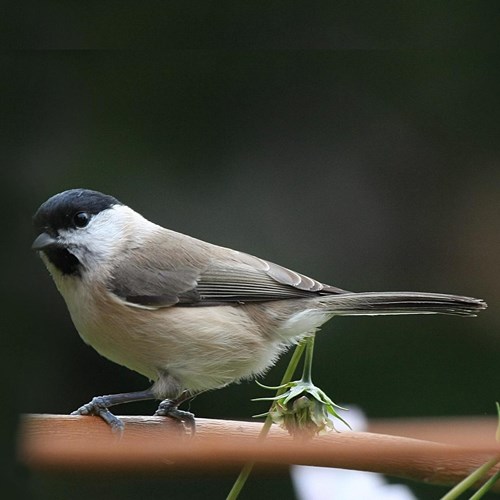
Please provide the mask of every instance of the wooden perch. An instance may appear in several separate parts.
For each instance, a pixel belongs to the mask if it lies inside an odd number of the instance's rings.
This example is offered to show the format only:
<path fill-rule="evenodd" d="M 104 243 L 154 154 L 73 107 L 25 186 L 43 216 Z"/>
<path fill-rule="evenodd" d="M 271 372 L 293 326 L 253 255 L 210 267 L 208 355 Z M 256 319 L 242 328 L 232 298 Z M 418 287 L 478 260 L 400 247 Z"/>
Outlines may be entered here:
<path fill-rule="evenodd" d="M 500 446 L 495 440 L 495 419 L 485 419 L 470 422 L 457 420 L 459 432 L 455 433 L 451 421 L 411 421 L 407 424 L 388 421 L 373 424 L 372 429 L 384 429 L 385 435 L 369 432 L 334 432 L 306 441 L 290 438 L 286 432 L 274 426 L 266 440 L 256 440 L 262 423 L 219 420 L 197 419 L 197 431 L 194 437 L 188 436 L 177 422 L 161 417 L 121 417 L 125 424 L 125 431 L 121 437 L 112 434 L 108 426 L 97 417 L 49 415 L 27 415 L 21 421 L 19 439 L 19 459 L 31 469 L 46 471 L 129 471 L 147 473 L 179 468 L 219 471 L 237 468 L 249 461 L 270 465 L 296 464 L 335 467 L 376 472 L 439 484 L 455 484 L 486 461 L 500 454 Z M 388 435 L 395 432 L 408 436 L 417 433 L 419 438 Z M 425 429 L 432 431 L 430 439 L 422 439 Z"/>

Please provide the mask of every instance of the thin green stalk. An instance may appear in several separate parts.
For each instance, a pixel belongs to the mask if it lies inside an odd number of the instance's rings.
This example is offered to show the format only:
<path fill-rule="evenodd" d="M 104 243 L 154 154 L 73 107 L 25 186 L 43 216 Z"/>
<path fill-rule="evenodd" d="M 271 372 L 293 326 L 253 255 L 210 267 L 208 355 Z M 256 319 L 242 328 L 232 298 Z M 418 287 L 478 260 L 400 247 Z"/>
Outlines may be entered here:
<path fill-rule="evenodd" d="M 314 345 L 315 335 L 308 337 L 303 341 L 306 343 L 306 351 L 305 355 L 303 371 L 302 380 L 308 383 L 312 384 L 312 369 L 313 359 Z"/>
<path fill-rule="evenodd" d="M 295 372 L 299 362 L 303 354 L 305 347 L 310 344 L 307 338 L 299 343 L 295 349 L 291 359 L 279 385 L 284 385 L 290 382 Z M 228 495 L 225 500 L 236 500 L 245 484 L 255 464 L 254 462 L 250 462 L 244 465 L 240 473 Z M 266 437 L 272 425 L 272 419 L 269 413 L 266 418 L 263 426 L 259 434 L 258 439 L 262 439 Z M 276 394 L 278 396 L 285 392 L 286 388 L 279 388 Z"/>
<path fill-rule="evenodd" d="M 444 496 L 443 496 L 441 500 L 454 500 L 486 475 L 500 460 L 500 455 L 497 455 L 481 466 L 468 476 L 465 478 Z M 476 500 L 481 498 L 493 485 L 500 477 L 500 472 L 496 472 L 469 500 Z M 496 440 L 500 442 L 500 403 L 496 402 L 496 406 L 498 417 L 498 422 L 496 434 Z"/>
<path fill-rule="evenodd" d="M 478 500 L 482 498 L 493 486 L 500 478 L 500 471 L 498 471 L 486 482 L 485 482 L 479 490 L 472 496 L 471 496 L 469 500 Z"/>
<path fill-rule="evenodd" d="M 464 479 L 453 488 L 445 495 L 440 500 L 454 500 L 474 485 L 478 481 L 491 469 L 500 461 L 500 456 L 496 456 L 481 466 L 477 469 L 471 474 Z"/>

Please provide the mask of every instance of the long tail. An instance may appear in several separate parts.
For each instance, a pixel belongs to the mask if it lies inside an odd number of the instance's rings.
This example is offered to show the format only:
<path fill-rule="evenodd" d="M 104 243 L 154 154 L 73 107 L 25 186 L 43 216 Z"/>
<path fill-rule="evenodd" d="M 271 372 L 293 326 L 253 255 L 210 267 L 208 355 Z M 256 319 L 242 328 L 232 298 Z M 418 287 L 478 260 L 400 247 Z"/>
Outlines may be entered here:
<path fill-rule="evenodd" d="M 336 295 L 331 295 L 321 298 L 322 307 L 338 315 L 387 315 L 410 314 L 442 314 L 466 316 L 475 316 L 482 310 L 487 309 L 487 304 L 483 300 L 470 297 L 434 293 L 416 292 L 369 292 L 353 293 L 349 292 Z"/>

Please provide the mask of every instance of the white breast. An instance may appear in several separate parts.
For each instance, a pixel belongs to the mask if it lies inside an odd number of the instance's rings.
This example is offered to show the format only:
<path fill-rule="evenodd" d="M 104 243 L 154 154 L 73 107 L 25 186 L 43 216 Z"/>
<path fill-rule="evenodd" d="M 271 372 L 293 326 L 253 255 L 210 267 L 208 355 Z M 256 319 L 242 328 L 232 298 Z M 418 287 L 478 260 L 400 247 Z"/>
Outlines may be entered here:
<path fill-rule="evenodd" d="M 264 371 L 273 364 L 284 348 L 284 342 L 277 337 L 275 341 L 263 338 L 262 332 L 242 308 L 235 306 L 197 307 L 176 307 L 153 310 L 146 310 L 128 306 L 101 287 L 93 287 L 83 278 L 63 276 L 51 269 L 58 288 L 65 300 L 74 324 L 83 340 L 106 358 L 140 373 L 153 381 L 159 381 L 166 371 L 178 380 L 182 388 L 197 391 L 217 388 L 239 379 L 251 377 Z"/>

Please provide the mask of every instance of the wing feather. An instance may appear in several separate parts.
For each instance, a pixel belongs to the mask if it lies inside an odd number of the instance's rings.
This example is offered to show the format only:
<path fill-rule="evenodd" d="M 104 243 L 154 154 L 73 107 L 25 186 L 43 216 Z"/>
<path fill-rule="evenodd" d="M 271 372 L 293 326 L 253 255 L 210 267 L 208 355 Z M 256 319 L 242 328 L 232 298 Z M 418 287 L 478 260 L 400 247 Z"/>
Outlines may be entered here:
<path fill-rule="evenodd" d="M 207 244 L 208 246 L 199 249 L 193 258 L 185 253 L 179 266 L 174 269 L 170 259 L 160 259 L 164 267 L 145 259 L 143 254 L 129 255 L 127 259 L 116 265 L 108 284 L 109 290 L 127 304 L 155 308 L 177 306 L 201 306 L 251 302 L 258 302 L 308 297 L 318 295 L 345 293 L 344 290 L 327 285 L 301 274 L 265 260 L 243 253 Z M 204 243 L 194 239 L 199 245 Z"/>
<path fill-rule="evenodd" d="M 159 269 L 146 262 L 141 262 L 141 265 L 128 266 L 126 270 L 123 265 L 117 267 L 109 284 L 110 291 L 129 304 L 155 308 L 175 306 L 202 306 L 301 298 L 332 293 L 345 293 L 341 289 L 325 285 L 313 279 L 262 259 L 238 252 L 234 252 L 233 258 L 228 261 L 214 260 L 208 263 L 203 270 L 190 267 L 175 269 Z"/>

